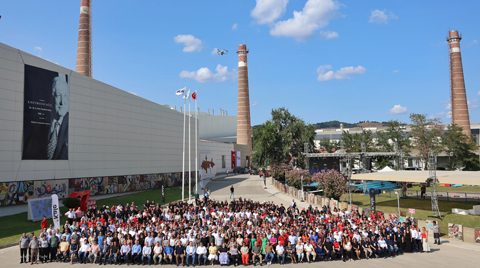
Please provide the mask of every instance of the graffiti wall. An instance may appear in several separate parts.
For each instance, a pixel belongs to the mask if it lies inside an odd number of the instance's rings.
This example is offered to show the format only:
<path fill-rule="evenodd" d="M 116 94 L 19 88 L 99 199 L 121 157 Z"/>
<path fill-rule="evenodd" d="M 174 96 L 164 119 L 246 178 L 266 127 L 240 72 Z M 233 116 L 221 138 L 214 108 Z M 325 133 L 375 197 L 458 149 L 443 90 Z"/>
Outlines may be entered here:
<path fill-rule="evenodd" d="M 34 196 L 34 188 L 33 181 L 20 181 L 18 182 L 8 182 L 0 183 L 0 206 L 14 205 L 19 204 L 26 204 L 29 199 Z"/>
<path fill-rule="evenodd" d="M 34 181 L 34 193 L 33 198 L 39 198 L 48 197 L 54 194 L 57 194 L 59 198 L 64 198 L 68 197 L 69 188 L 68 187 L 68 180 L 49 180 L 45 181 Z"/>
<path fill-rule="evenodd" d="M 463 225 L 451 223 L 448 223 L 448 235 L 450 239 L 457 239 L 463 241 Z"/>

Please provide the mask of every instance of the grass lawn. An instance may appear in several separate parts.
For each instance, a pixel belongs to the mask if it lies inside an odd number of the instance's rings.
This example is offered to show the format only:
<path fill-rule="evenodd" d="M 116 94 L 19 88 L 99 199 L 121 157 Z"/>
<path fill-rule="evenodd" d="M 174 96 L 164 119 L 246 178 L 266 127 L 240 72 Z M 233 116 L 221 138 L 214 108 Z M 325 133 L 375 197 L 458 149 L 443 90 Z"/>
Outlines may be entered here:
<path fill-rule="evenodd" d="M 479 202 L 468 202 L 468 205 L 464 202 L 455 202 L 439 201 L 439 207 L 442 218 L 439 222 L 442 234 L 443 235 L 447 235 L 447 227 L 448 223 L 454 223 L 461 224 L 465 227 L 475 228 L 476 227 L 480 227 L 480 216 L 464 215 L 452 214 L 452 208 L 468 209 L 472 209 L 472 206 L 479 205 Z M 428 199 L 424 200 L 413 198 L 408 198 L 406 199 L 400 199 L 400 209 L 402 213 L 406 213 L 409 217 L 408 208 L 412 208 L 416 209 L 416 214 L 412 215 L 420 220 L 436 220 L 436 218 L 432 218 L 431 201 Z M 396 195 L 392 194 L 392 199 L 387 191 L 387 193 L 376 196 L 377 210 L 383 211 L 385 213 L 391 213 L 398 214 L 398 208 Z M 353 194 L 352 192 L 353 203 L 362 207 L 370 207 L 370 197 L 363 194 Z M 345 196 L 344 194 L 340 200 L 344 200 Z"/>
<path fill-rule="evenodd" d="M 23 232 L 31 233 L 33 230 L 37 236 L 40 232 L 40 221 L 36 222 L 27 221 L 27 212 L 0 218 L 2 227 L 0 230 L 0 246 L 13 243 L 18 243 L 18 240 Z M 124 205 L 133 201 L 138 208 L 142 209 L 147 199 L 151 201 L 153 200 L 157 203 L 161 203 L 162 198 L 161 193 L 161 189 L 156 189 L 134 194 L 98 200 L 97 204 L 99 208 L 105 204 L 109 206 L 116 205 L 120 203 Z M 165 190 L 165 200 L 167 203 L 181 199 L 181 189 L 178 187 L 174 187 Z M 68 210 L 64 207 L 60 208 L 62 215 Z M 185 198 L 188 198 L 188 186 L 185 189 Z M 66 217 L 62 216 L 61 221 L 63 225 Z M 53 224 L 53 222 L 50 218 L 48 225 Z M 91 199 L 95 199 L 94 195 Z"/>
<path fill-rule="evenodd" d="M 480 192 L 480 187 L 478 186 L 470 186 L 450 187 L 439 187 L 441 186 L 437 187 L 437 191 L 442 192 Z M 412 186 L 408 191 L 412 193 L 415 193 L 417 190 L 420 196 L 420 183 L 413 183 Z M 430 187 L 427 187 L 426 190 L 427 193 L 431 192 L 430 191 Z"/>

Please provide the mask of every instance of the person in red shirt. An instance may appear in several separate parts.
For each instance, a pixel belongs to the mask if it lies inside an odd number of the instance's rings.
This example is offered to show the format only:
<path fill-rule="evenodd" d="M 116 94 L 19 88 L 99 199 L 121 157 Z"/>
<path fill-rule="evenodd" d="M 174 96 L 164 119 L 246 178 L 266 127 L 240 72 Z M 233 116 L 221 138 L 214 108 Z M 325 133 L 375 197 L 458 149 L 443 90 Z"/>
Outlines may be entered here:
<path fill-rule="evenodd" d="M 47 226 L 48 222 L 46 217 L 44 216 L 42 221 L 41 222 L 41 227 L 42 231 L 43 229 L 47 229 Z"/>

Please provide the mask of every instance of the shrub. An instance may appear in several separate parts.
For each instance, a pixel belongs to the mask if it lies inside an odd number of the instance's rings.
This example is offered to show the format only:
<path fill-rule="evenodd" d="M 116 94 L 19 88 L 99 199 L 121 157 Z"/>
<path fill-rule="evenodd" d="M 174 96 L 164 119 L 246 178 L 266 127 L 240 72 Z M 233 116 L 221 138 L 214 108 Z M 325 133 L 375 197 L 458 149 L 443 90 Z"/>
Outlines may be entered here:
<path fill-rule="evenodd" d="M 319 184 L 317 188 L 320 190 L 323 190 L 324 195 L 329 198 L 332 198 L 336 200 L 340 199 L 341 195 L 345 193 L 347 189 L 347 183 L 345 179 L 342 174 L 335 170 L 328 170 L 330 171 L 316 173 L 311 179 Z"/>
<path fill-rule="evenodd" d="M 280 181 L 284 181 L 285 179 L 285 170 L 287 170 L 287 172 L 292 170 L 292 168 L 290 165 L 283 163 L 279 164 L 279 163 L 275 161 L 270 164 L 270 168 L 272 175 L 272 177 Z"/>
<path fill-rule="evenodd" d="M 292 186 L 299 189 L 301 188 L 301 178 L 303 174 L 303 185 L 307 185 L 312 183 L 310 172 L 306 170 L 301 169 L 299 170 L 295 170 L 287 171 L 287 177 L 286 181 L 289 186 Z"/>
<path fill-rule="evenodd" d="M 75 208 L 79 206 L 81 202 L 81 200 L 77 198 L 73 198 L 69 197 L 62 201 L 62 203 L 65 207 L 70 209 L 71 208 Z"/>

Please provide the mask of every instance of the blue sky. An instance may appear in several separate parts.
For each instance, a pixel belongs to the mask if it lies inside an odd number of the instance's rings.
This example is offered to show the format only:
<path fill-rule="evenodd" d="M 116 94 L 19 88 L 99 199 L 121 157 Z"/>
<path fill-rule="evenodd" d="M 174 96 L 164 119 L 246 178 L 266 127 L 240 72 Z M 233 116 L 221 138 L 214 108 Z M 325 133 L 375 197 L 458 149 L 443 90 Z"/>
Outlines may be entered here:
<path fill-rule="evenodd" d="M 393 119 L 408 122 L 409 113 L 424 113 L 442 118 L 445 123 L 450 123 L 448 106 L 450 95 L 448 45 L 445 40 L 449 29 L 458 29 L 463 35 L 461 47 L 471 122 L 480 122 L 480 36 L 479 1 L 357 1 L 353 0 L 333 1 L 329 0 L 197 1 L 161 1 L 93 0 L 92 12 L 93 52 L 93 78 L 158 103 L 180 106 L 184 103 L 173 91 L 185 86 L 198 91 L 200 109 L 227 110 L 229 115 L 236 115 L 237 93 L 236 72 L 238 57 L 235 52 L 239 44 L 246 42 L 250 51 L 248 58 L 252 125 L 260 124 L 269 118 L 271 109 L 285 106 L 294 114 L 311 123 L 333 120 L 356 122 L 363 120 L 387 121 Z M 35 0 L 1 1 L 0 41 L 7 44 L 74 70 L 75 68 L 80 1 L 66 0 L 35 1 Z M 230 52 L 223 56 L 211 54 L 215 48 L 226 49 Z"/>

